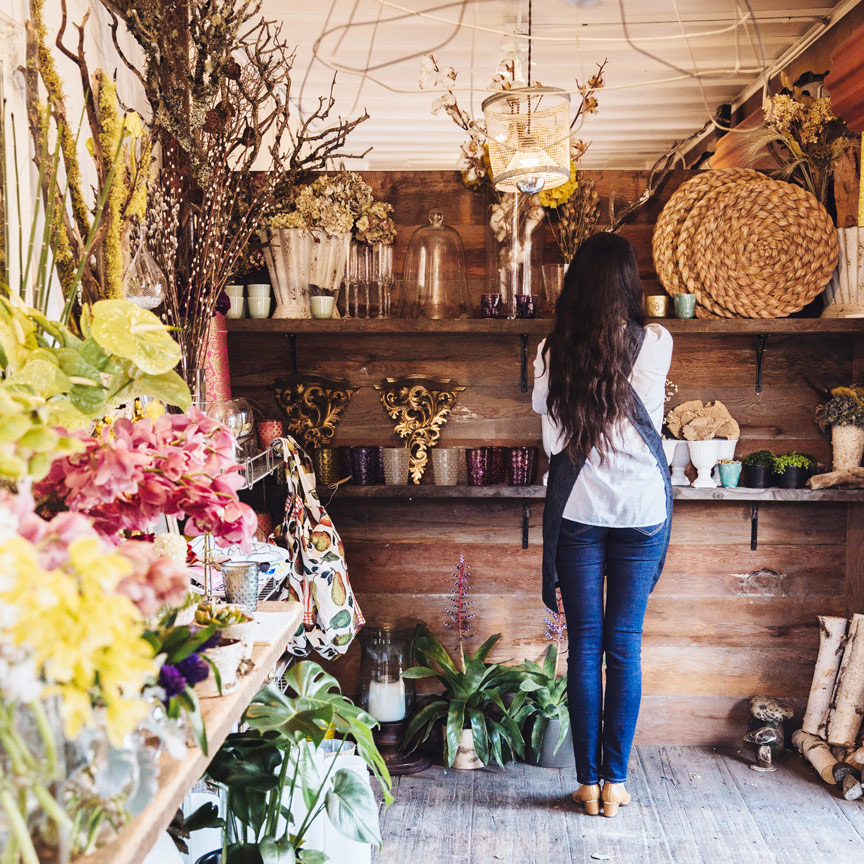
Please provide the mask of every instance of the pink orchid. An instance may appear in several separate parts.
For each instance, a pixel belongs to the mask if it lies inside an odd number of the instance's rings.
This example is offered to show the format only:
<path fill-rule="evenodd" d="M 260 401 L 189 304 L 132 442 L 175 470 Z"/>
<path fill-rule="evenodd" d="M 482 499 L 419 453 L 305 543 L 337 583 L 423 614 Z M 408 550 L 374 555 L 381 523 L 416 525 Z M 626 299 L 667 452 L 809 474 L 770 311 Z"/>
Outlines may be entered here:
<path fill-rule="evenodd" d="M 116 551 L 128 559 L 133 564 L 133 573 L 123 579 L 117 587 L 117 592 L 129 597 L 145 618 L 153 615 L 166 605 L 177 606 L 181 605 L 190 588 L 189 572 L 169 559 L 160 557 L 151 543 L 139 541 L 124 541 L 117 546 Z"/>

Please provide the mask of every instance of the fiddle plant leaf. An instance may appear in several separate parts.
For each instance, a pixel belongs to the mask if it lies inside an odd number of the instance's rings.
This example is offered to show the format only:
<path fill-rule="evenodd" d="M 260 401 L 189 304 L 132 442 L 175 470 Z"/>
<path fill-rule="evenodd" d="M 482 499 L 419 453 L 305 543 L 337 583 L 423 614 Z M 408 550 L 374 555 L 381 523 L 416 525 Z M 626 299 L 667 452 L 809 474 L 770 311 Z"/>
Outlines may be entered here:
<path fill-rule="evenodd" d="M 345 769 L 340 769 L 334 773 L 332 786 L 325 799 L 327 813 L 335 828 L 347 837 L 361 843 L 370 843 L 380 847 L 381 841 L 377 804 L 370 786 L 353 771 Z"/>
<path fill-rule="evenodd" d="M 289 837 L 286 836 L 277 841 L 272 837 L 265 837 L 259 844 L 258 848 L 260 853 L 262 864 L 295 864 L 296 860 L 296 853 L 293 845 Z"/>

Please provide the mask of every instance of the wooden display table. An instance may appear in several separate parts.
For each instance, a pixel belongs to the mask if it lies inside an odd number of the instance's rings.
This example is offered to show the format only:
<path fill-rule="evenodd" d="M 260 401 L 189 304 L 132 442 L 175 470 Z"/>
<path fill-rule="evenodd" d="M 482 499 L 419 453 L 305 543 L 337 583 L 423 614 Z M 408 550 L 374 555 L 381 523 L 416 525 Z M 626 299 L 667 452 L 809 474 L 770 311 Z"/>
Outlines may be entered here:
<path fill-rule="evenodd" d="M 90 855 L 75 859 L 76 864 L 137 864 L 146 857 L 161 832 L 167 828 L 188 791 L 200 779 L 210 760 L 240 718 L 254 696 L 265 684 L 290 637 L 296 630 L 302 616 L 302 608 L 299 603 L 265 602 L 259 604 L 259 612 L 284 612 L 284 626 L 278 639 L 272 645 L 256 645 L 252 657 L 254 668 L 238 682 L 236 689 L 223 697 L 202 699 L 201 706 L 206 726 L 210 755 L 206 756 L 196 747 L 190 747 L 183 761 L 174 760 L 164 752 L 160 761 L 159 789 L 156 796 L 147 808 L 124 828 L 111 842 Z"/>

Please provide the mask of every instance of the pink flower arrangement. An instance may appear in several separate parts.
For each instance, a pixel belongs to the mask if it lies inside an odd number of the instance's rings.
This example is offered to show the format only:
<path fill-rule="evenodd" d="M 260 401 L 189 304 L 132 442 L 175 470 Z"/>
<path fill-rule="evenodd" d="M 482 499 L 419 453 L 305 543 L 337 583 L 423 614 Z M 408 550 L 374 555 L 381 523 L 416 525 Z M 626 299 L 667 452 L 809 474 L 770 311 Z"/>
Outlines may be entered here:
<path fill-rule="evenodd" d="M 151 543 L 141 541 L 131 540 L 122 542 L 116 547 L 116 551 L 130 561 L 133 566 L 133 573 L 121 580 L 117 588 L 117 592 L 129 597 L 144 617 L 152 616 L 165 606 L 181 606 L 190 589 L 190 583 L 188 571 L 168 558 L 160 557 Z"/>
<path fill-rule="evenodd" d="M 258 525 L 254 511 L 238 499 L 237 490 L 244 482 L 233 454 L 234 437 L 225 426 L 193 408 L 186 414 L 161 416 L 155 420 L 146 419 L 133 422 L 123 419 L 103 428 L 99 438 L 78 434 L 84 446 L 84 451 L 55 461 L 48 475 L 35 488 L 36 496 L 59 498 L 69 510 L 89 516 L 98 532 L 116 543 L 122 530 L 144 531 L 161 515 L 186 517 L 184 532 L 190 536 L 212 532 L 218 545 L 249 544 Z"/>

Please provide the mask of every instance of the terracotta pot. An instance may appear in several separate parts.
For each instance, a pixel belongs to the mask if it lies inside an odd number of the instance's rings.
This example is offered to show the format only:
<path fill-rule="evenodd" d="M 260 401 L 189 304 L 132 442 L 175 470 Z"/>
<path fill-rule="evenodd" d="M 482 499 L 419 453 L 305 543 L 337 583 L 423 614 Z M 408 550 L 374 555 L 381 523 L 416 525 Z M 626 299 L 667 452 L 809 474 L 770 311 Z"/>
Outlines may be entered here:
<path fill-rule="evenodd" d="M 474 746 L 473 733 L 471 729 L 463 729 L 461 733 L 455 758 L 452 767 L 456 769 L 471 770 L 483 768 L 484 766 L 477 754 Z"/>
<path fill-rule="evenodd" d="M 852 425 L 840 425 L 834 424 L 832 428 L 833 468 L 836 472 L 860 467 L 864 450 L 864 428 Z"/>

